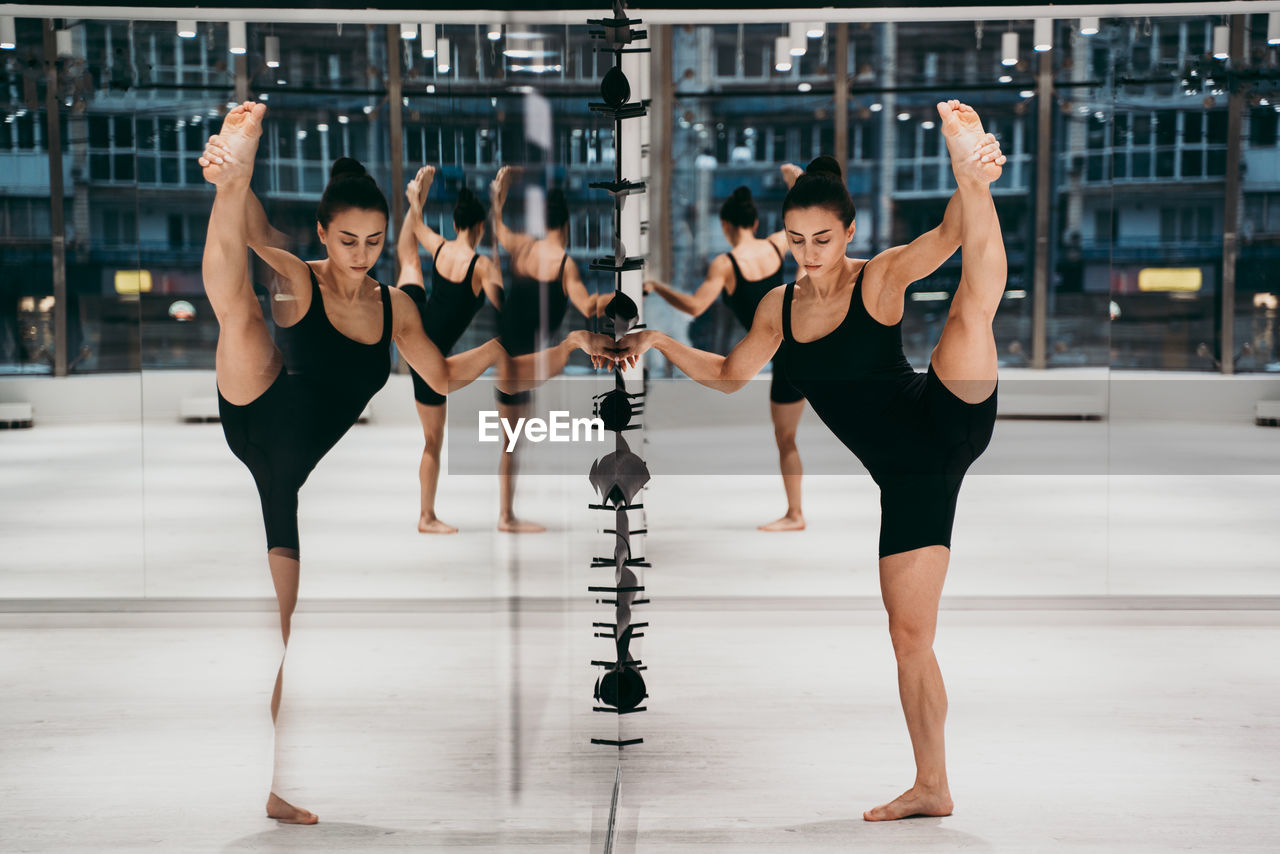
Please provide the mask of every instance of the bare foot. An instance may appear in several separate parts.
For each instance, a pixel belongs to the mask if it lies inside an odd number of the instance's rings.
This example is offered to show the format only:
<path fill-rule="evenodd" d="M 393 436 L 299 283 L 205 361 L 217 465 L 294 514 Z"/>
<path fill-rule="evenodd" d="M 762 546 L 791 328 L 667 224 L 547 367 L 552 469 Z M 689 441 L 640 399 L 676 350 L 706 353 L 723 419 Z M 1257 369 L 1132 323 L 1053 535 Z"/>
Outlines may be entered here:
<path fill-rule="evenodd" d="M 252 173 L 253 163 L 262 133 L 262 121 L 267 109 L 264 104 L 247 101 L 229 111 L 224 119 L 220 133 L 210 137 L 204 153 L 199 159 L 204 178 L 211 183 L 219 185 L 239 180 L 247 181 Z"/>
<path fill-rule="evenodd" d="M 895 820 L 917 816 L 944 816 L 951 815 L 953 810 L 953 802 L 947 789 L 933 790 L 920 787 L 914 787 L 891 802 L 864 812 L 864 821 L 882 821 Z"/>
<path fill-rule="evenodd" d="M 267 802 L 266 809 L 267 817 L 274 819 L 283 823 L 307 825 L 312 825 L 318 823 L 318 816 L 306 810 L 293 806 L 276 795 L 271 793 Z"/>
<path fill-rule="evenodd" d="M 758 530 L 768 532 L 795 531 L 800 531 L 805 530 L 806 524 L 802 514 L 794 514 L 788 513 L 788 514 L 772 522 L 758 526 Z"/>
<path fill-rule="evenodd" d="M 805 172 L 802 168 L 794 164 L 786 163 L 779 168 L 784 177 L 784 181 L 788 188 L 792 187 L 797 179 Z"/>
<path fill-rule="evenodd" d="M 417 528 L 420 533 L 441 534 L 453 534 L 458 532 L 457 528 L 449 525 L 434 517 L 428 519 L 424 517 L 420 517 Z"/>
<path fill-rule="evenodd" d="M 1000 151 L 994 136 L 985 132 L 976 111 L 957 100 L 937 103 L 943 133 L 958 184 L 989 184 L 1000 177 L 1006 158 Z"/>
<path fill-rule="evenodd" d="M 513 517 L 499 519 L 498 527 L 499 531 L 514 533 L 537 533 L 546 531 L 546 527 L 535 523 L 521 521 Z"/>

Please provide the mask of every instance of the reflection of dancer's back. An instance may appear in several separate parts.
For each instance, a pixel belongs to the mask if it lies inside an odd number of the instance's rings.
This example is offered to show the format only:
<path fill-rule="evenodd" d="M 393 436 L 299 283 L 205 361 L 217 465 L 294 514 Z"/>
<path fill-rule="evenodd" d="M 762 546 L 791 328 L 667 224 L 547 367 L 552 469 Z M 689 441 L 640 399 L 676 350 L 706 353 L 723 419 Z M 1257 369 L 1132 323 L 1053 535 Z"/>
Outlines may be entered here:
<path fill-rule="evenodd" d="M 387 203 L 378 187 L 355 160 L 340 158 L 317 211 L 317 230 L 328 257 L 308 264 L 273 244 L 263 208 L 248 187 L 266 108 L 247 102 L 229 112 L 219 135 L 212 136 L 200 161 L 206 179 L 218 188 L 209 220 L 202 270 L 204 286 L 219 323 L 216 357 L 216 377 L 223 430 L 230 449 L 251 471 L 260 497 L 267 537 L 268 561 L 280 611 L 282 639 L 287 648 L 300 578 L 297 508 L 298 491 L 315 465 L 355 422 L 372 395 L 385 383 L 390 367 L 389 343 L 394 340 L 408 361 L 440 387 L 472 380 L 496 360 L 496 342 L 455 358 L 456 372 L 424 335 L 412 300 L 373 281 L 367 274 L 380 254 L 387 225 Z M 272 339 L 249 278 L 246 249 L 251 248 L 276 272 L 273 312 L 278 328 L 279 347 Z M 277 774 L 267 801 L 267 816 L 291 823 L 315 823 L 316 816 L 283 800 Z M 270 702 L 273 721 L 278 717 L 283 683 L 283 658 Z"/>
<path fill-rule="evenodd" d="M 575 263 L 568 255 L 569 209 L 563 190 L 555 189 L 547 194 L 545 208 L 546 237 L 539 239 L 508 228 L 503 218 L 503 211 L 510 186 L 517 172 L 509 167 L 502 167 L 491 187 L 491 201 L 496 237 L 511 259 L 511 284 L 506 293 L 499 321 L 500 341 L 508 357 L 518 357 L 544 350 L 559 340 L 558 331 L 570 303 L 588 318 L 597 314 L 599 300 L 588 293 Z M 545 529 L 540 525 L 518 520 L 514 514 L 515 452 L 503 447 L 500 459 L 500 506 L 499 529 L 510 532 L 537 532 Z M 499 415 L 510 423 L 529 415 L 532 391 L 509 394 L 498 391 Z"/>
<path fill-rule="evenodd" d="M 676 290 L 665 283 L 650 280 L 646 285 L 674 307 L 695 317 L 702 315 L 720 295 L 744 328 L 750 330 L 760 302 L 769 291 L 782 284 L 785 240 L 781 231 L 763 239 L 756 236 L 758 213 L 749 188 L 742 186 L 737 188 L 720 210 L 721 227 L 732 250 L 714 258 L 704 281 L 693 294 Z M 785 376 L 785 360 L 775 357 L 770 386 L 770 408 L 788 508 L 783 517 L 758 527 L 765 531 L 797 531 L 805 528 L 801 496 L 802 465 L 796 443 L 796 435 L 804 407 L 804 397 Z M 784 175 L 789 186 L 794 183 L 795 173 L 784 166 Z"/>
<path fill-rule="evenodd" d="M 423 166 L 405 191 L 409 204 L 396 247 L 401 268 L 398 286 L 419 305 L 424 330 L 446 356 L 461 337 L 488 296 L 496 308 L 502 304 L 502 280 L 496 263 L 476 251 L 484 233 L 486 213 L 478 199 L 465 186 L 460 190 L 452 217 L 457 236 L 449 241 L 424 223 L 422 208 L 435 174 L 435 167 Z M 437 491 L 446 415 L 446 389 L 435 390 L 415 372 L 412 376 L 416 407 L 424 433 L 424 451 L 420 462 L 419 477 L 421 494 L 418 530 L 424 533 L 455 533 L 457 529 L 436 518 L 434 504 Z M 432 257 L 432 292 L 427 297 L 418 254 L 419 242 Z"/>

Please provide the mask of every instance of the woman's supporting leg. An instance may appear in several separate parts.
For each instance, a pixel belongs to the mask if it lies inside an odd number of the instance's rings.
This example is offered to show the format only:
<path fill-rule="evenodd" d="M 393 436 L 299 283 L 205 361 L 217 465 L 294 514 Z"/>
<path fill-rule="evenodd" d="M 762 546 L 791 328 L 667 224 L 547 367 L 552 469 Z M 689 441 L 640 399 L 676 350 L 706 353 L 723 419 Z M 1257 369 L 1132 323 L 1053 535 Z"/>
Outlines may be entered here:
<path fill-rule="evenodd" d="M 268 551 L 268 559 L 279 608 L 282 638 L 284 649 L 271 700 L 271 711 L 273 726 L 277 724 L 283 689 L 283 671 L 291 629 L 291 621 L 297 603 L 300 573 L 300 567 L 297 551 L 277 547 Z M 278 795 L 281 760 L 280 732 L 277 725 L 274 750 L 274 765 L 273 780 L 266 806 L 267 816 L 285 823 L 302 824 L 315 824 L 319 819 L 314 813 L 290 804 Z"/>
<path fill-rule="evenodd" d="M 953 101 L 939 106 L 943 129 L 957 183 L 957 193 L 962 206 L 961 227 L 962 275 L 939 342 L 931 358 L 935 372 L 949 390 L 966 403 L 979 403 L 987 399 L 996 386 L 997 356 L 992 324 L 1004 292 L 1007 276 L 1007 264 L 1001 229 L 988 184 L 1000 175 L 1000 166 L 974 159 L 973 153 L 987 138 L 980 121 L 973 109 Z"/>
<path fill-rule="evenodd" d="M 771 532 L 804 530 L 805 526 L 801 498 L 802 465 L 796 444 L 796 435 L 805 405 L 804 399 L 796 402 L 784 403 L 770 401 L 770 411 L 779 453 L 780 466 L 787 502 L 787 509 L 784 516 L 770 523 L 758 526 L 759 530 Z"/>
<path fill-rule="evenodd" d="M 882 597 L 888 614 L 890 634 L 897 663 L 900 698 L 912 744 L 916 767 L 915 781 L 911 789 L 891 802 L 864 812 L 864 819 L 871 821 L 892 820 L 914 815 L 942 816 L 951 814 L 952 805 L 946 774 L 944 729 L 948 698 L 933 649 L 939 602 L 951 552 L 945 546 L 929 546 L 881 558 L 879 566 Z"/>
<path fill-rule="evenodd" d="M 418 532 L 427 533 L 450 534 L 457 532 L 457 528 L 450 526 L 437 518 L 434 506 L 438 485 L 446 417 L 446 403 L 430 406 L 415 401 L 416 407 L 424 435 L 424 449 L 420 464 L 419 473 L 421 493 L 420 516 L 418 523 Z"/>
<path fill-rule="evenodd" d="M 498 529 L 505 532 L 516 533 L 536 533 L 546 531 L 545 526 L 535 523 L 518 520 L 514 512 L 514 498 L 517 467 L 516 450 L 507 451 L 505 442 L 501 444 L 499 469 L 500 489 L 500 510 Z M 499 417 L 509 424 L 516 424 L 518 420 L 528 416 L 530 408 L 528 403 L 511 404 L 498 401 Z"/>

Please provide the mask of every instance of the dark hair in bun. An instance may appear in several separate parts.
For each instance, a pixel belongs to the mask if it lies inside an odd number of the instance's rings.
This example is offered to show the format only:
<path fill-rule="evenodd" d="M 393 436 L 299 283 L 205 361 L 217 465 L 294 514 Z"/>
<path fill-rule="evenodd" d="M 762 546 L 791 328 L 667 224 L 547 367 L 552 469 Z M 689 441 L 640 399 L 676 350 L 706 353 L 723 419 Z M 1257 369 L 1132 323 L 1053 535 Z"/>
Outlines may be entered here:
<path fill-rule="evenodd" d="M 546 227 L 550 230 L 558 229 L 566 225 L 569 219 L 569 209 L 566 196 L 562 189 L 557 188 L 550 191 L 546 196 L 545 215 Z"/>
<path fill-rule="evenodd" d="M 389 207 L 386 199 L 374 180 L 357 160 L 349 157 L 341 157 L 332 164 L 330 178 L 317 209 L 316 220 L 326 229 L 335 214 L 347 209 L 376 210 L 389 219 Z"/>
<path fill-rule="evenodd" d="M 839 163 L 830 155 L 822 155 L 810 162 L 784 199 L 783 214 L 793 209 L 817 207 L 826 208 L 840 218 L 846 227 L 853 223 L 856 213 L 855 206 L 845 185 Z"/>
<path fill-rule="evenodd" d="M 485 221 L 487 211 L 472 191 L 464 185 L 459 191 L 457 201 L 453 213 L 453 220 L 455 228 L 459 233 Z"/>
<path fill-rule="evenodd" d="M 720 210 L 720 219 L 740 228 L 751 228 L 758 220 L 758 213 L 750 189 L 745 186 L 739 186 L 723 204 Z"/>

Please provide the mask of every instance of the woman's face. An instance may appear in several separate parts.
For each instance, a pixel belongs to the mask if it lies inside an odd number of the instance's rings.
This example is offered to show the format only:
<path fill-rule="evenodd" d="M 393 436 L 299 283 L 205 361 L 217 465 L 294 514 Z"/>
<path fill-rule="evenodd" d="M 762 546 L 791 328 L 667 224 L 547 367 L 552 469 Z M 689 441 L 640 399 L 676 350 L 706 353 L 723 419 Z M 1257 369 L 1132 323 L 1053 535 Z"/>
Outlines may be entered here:
<path fill-rule="evenodd" d="M 347 208 L 334 215 L 327 228 L 317 223 L 317 231 L 332 263 L 349 275 L 365 275 L 376 264 L 385 242 L 386 218 L 380 211 Z"/>
<path fill-rule="evenodd" d="M 845 250 L 854 233 L 855 227 L 852 223 L 846 227 L 841 219 L 831 210 L 825 207 L 794 208 L 785 214 L 784 225 L 790 249 L 804 275 L 823 276 L 841 268 L 845 257 Z"/>

